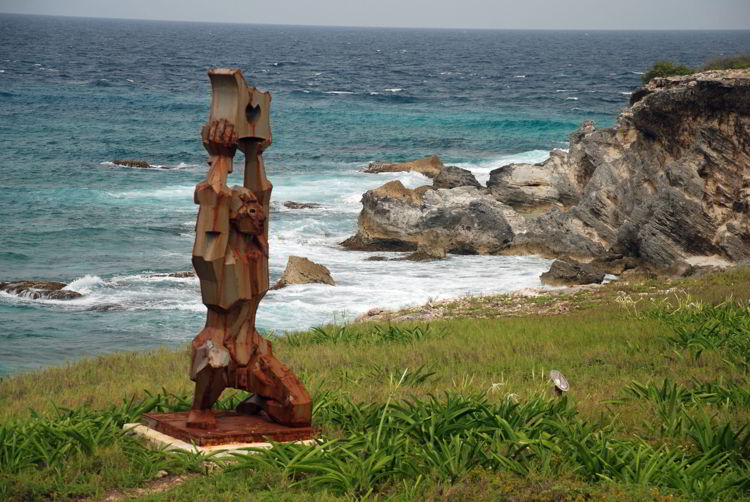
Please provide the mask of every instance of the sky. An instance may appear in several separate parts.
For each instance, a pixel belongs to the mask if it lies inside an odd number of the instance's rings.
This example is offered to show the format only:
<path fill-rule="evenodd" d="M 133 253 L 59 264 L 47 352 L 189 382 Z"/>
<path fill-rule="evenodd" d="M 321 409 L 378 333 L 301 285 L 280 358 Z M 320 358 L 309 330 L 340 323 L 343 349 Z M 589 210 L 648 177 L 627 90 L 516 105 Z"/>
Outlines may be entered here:
<path fill-rule="evenodd" d="M 247 0 L 0 0 L 0 12 L 73 16 L 271 24 L 444 28 L 523 29 L 750 29 L 750 0 L 376 0 L 275 0 L 269 1 Z"/>

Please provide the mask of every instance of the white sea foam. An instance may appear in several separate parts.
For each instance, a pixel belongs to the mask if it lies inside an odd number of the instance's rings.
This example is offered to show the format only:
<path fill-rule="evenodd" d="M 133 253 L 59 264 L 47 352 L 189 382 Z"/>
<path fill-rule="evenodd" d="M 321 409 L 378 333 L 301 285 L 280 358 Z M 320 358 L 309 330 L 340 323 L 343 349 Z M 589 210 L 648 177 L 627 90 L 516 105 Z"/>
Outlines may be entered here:
<path fill-rule="evenodd" d="M 568 97 L 567 97 L 564 99 L 569 100 L 576 101 L 580 99 L 578 97 L 570 96 Z"/>
<path fill-rule="evenodd" d="M 400 92 L 404 89 L 401 88 L 387 88 L 383 91 L 395 93 Z"/>
<path fill-rule="evenodd" d="M 325 94 L 340 95 L 350 95 L 355 93 L 351 91 L 327 91 L 323 93 Z"/>
<path fill-rule="evenodd" d="M 514 78 L 526 78 L 526 75 L 514 75 L 513 79 Z"/>
<path fill-rule="evenodd" d="M 108 192 L 108 195 L 117 198 L 125 198 L 148 199 L 153 201 L 158 200 L 180 199 L 191 200 L 195 187 L 191 185 L 189 186 L 174 186 L 155 189 L 135 190 L 116 192 Z"/>
<path fill-rule="evenodd" d="M 63 289 L 77 292 L 83 294 L 89 293 L 98 286 L 105 284 L 104 280 L 98 276 L 94 275 L 85 275 L 84 277 L 74 280 L 66 286 Z"/>
<path fill-rule="evenodd" d="M 327 175 L 278 175 L 274 177 L 274 208 L 284 215 L 271 218 L 271 282 L 275 282 L 281 275 L 290 255 L 304 256 L 329 268 L 337 285 L 296 285 L 270 292 L 258 308 L 258 327 L 280 331 L 300 329 L 333 321 L 350 320 L 374 307 L 391 308 L 422 304 L 432 299 L 506 292 L 540 285 L 539 274 L 548 268 L 550 261 L 537 256 L 452 256 L 439 262 L 383 261 L 365 261 L 366 257 L 376 254 L 390 258 L 402 257 L 404 253 L 369 253 L 345 251 L 337 244 L 355 232 L 362 193 L 396 179 L 411 189 L 432 182 L 420 173 L 391 173 L 369 174 L 360 172 L 361 164 L 340 165 Z M 45 301 L 41 305 L 55 303 L 54 308 L 86 310 L 167 311 L 183 312 L 191 317 L 206 311 L 201 301 L 198 279 L 194 277 L 166 277 L 144 270 L 110 277 L 86 276 L 73 281 L 67 288 L 85 294 L 82 298 L 64 302 Z M 192 201 L 193 185 L 176 185 L 156 189 L 130 190 L 109 194 L 114 197 L 157 201 L 183 199 L 186 210 L 196 211 Z M 486 182 L 492 169 L 514 162 L 536 163 L 547 159 L 548 151 L 536 150 L 510 155 L 504 155 L 478 162 L 456 164 L 472 171 L 481 182 Z M 286 200 L 321 203 L 321 208 L 302 211 L 288 210 L 280 204 Z M 178 219 L 176 223 L 185 228 L 185 239 L 193 235 L 187 230 L 195 222 L 186 216 Z M 185 263 L 185 256 L 165 253 L 164 264 Z"/>

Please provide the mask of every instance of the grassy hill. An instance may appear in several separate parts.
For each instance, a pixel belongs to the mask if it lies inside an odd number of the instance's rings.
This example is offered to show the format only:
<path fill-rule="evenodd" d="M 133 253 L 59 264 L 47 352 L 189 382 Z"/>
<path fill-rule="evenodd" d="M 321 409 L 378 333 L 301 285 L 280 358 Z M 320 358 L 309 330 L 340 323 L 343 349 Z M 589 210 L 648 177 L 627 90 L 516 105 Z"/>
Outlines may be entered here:
<path fill-rule="evenodd" d="M 274 350 L 302 379 L 315 398 L 314 422 L 323 429 L 323 447 L 280 446 L 271 452 L 230 463 L 205 462 L 197 456 L 149 450 L 120 432 L 121 423 L 135 420 L 144 412 L 187 408 L 192 387 L 187 377 L 188 349 L 107 355 L 0 380 L 0 500 L 128 499 L 141 500 L 425 500 L 527 501 L 600 500 L 750 500 L 750 267 L 679 280 L 643 279 L 531 298 L 508 296 L 465 298 L 444 305 L 432 321 L 362 323 L 324 327 L 275 339 Z M 547 375 L 552 368 L 564 372 L 572 386 L 564 398 L 555 397 Z M 221 405 L 229 407 L 245 396 L 227 391 Z"/>

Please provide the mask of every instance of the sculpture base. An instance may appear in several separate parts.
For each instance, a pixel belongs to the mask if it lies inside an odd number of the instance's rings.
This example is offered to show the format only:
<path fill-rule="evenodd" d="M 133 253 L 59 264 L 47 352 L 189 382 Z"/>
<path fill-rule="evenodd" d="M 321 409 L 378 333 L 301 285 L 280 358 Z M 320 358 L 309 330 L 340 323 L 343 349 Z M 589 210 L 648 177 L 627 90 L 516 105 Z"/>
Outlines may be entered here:
<path fill-rule="evenodd" d="M 269 421 L 257 415 L 245 415 L 232 410 L 214 410 L 216 417 L 217 427 L 213 429 L 203 429 L 186 426 L 189 412 L 159 413 L 151 413 L 143 415 L 143 423 L 149 427 L 157 431 L 189 443 L 193 443 L 199 446 L 209 446 L 236 443 L 252 443 L 272 441 L 285 442 L 315 439 L 318 435 L 318 429 L 314 427 L 289 427 Z"/>

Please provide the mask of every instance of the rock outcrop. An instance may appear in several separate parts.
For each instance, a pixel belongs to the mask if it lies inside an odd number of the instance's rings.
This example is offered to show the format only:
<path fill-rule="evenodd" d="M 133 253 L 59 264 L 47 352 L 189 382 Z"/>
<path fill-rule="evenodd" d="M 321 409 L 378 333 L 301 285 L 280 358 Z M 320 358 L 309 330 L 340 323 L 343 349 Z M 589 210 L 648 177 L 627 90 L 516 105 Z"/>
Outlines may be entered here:
<path fill-rule="evenodd" d="M 291 201 L 285 201 L 283 204 L 285 208 L 292 209 L 309 209 L 320 208 L 322 204 L 316 203 L 299 202 Z"/>
<path fill-rule="evenodd" d="M 364 194 L 357 235 L 352 240 L 382 249 L 437 247 L 449 252 L 504 253 L 537 253 L 587 260 L 621 256 L 615 267 L 632 268 L 633 262 L 659 272 L 685 272 L 698 263 L 728 264 L 750 260 L 750 70 L 724 70 L 677 77 L 655 79 L 632 96 L 632 105 L 621 113 L 614 128 L 597 130 L 589 120 L 571 136 L 569 152 L 553 151 L 548 161 L 537 165 L 514 164 L 492 171 L 487 189 L 468 187 L 441 189 L 426 186 L 413 190 L 388 185 Z"/>
<path fill-rule="evenodd" d="M 143 168 L 147 169 L 156 167 L 151 165 L 147 161 L 133 160 L 115 160 L 111 162 L 116 165 L 127 167 L 136 168 Z"/>
<path fill-rule="evenodd" d="M 0 282 L 0 291 L 26 298 L 35 299 L 67 300 L 77 298 L 83 295 L 75 291 L 62 289 L 68 285 L 62 282 L 48 281 L 15 281 L 13 282 Z"/>
<path fill-rule="evenodd" d="M 590 265 L 585 264 L 572 261 L 560 260 L 558 259 L 553 262 L 549 270 L 540 275 L 541 282 L 545 285 L 554 286 L 562 286 L 601 283 L 605 276 L 604 272 Z"/>
<path fill-rule="evenodd" d="M 434 178 L 439 175 L 444 168 L 443 164 L 440 158 L 436 156 L 432 156 L 412 161 L 396 163 L 380 162 L 371 162 L 363 172 L 368 173 L 401 172 L 418 172 L 430 178 Z"/>
<path fill-rule="evenodd" d="M 445 166 L 437 176 L 433 180 L 433 188 L 442 188 L 449 189 L 465 186 L 482 187 L 476 179 L 474 175 L 469 170 L 456 167 L 457 166 Z"/>
<path fill-rule="evenodd" d="M 551 207 L 567 207 L 577 203 L 582 191 L 582 186 L 577 183 L 575 174 L 570 168 L 566 152 L 554 149 L 548 159 L 538 164 L 510 164 L 491 171 L 487 186 L 497 200 L 506 204 L 518 210 L 534 210 L 547 209 Z"/>
<path fill-rule="evenodd" d="M 406 188 L 398 181 L 393 181 L 362 195 L 363 209 L 358 219 L 358 234 L 342 243 L 346 247 L 357 250 L 381 250 L 422 251 L 414 259 L 434 259 L 446 253 L 467 254 L 494 254 L 509 246 L 515 233 L 524 229 L 525 220 L 509 207 L 495 200 L 487 190 L 467 186 L 450 189 L 437 189 L 427 186 L 411 189 Z"/>
<path fill-rule="evenodd" d="M 325 266 L 315 263 L 305 257 L 290 256 L 285 270 L 281 278 L 271 289 L 276 290 L 292 284 L 305 284 L 318 283 L 327 284 L 333 286 L 335 283 L 329 271 Z"/>

